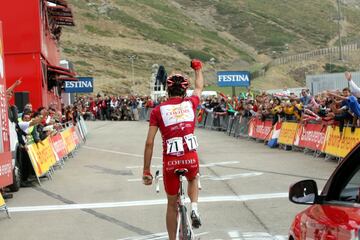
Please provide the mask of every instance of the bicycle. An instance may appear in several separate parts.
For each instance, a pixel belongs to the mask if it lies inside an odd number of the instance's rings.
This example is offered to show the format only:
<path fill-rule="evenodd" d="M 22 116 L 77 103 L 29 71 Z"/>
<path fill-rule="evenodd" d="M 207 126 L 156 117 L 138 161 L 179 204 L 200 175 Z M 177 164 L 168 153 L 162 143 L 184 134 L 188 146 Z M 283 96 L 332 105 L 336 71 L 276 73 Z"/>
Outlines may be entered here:
<path fill-rule="evenodd" d="M 175 169 L 175 174 L 179 175 L 180 185 L 177 204 L 178 204 L 177 210 L 178 208 L 177 217 L 177 231 L 176 240 L 194 240 L 195 238 L 190 219 L 188 214 L 187 213 L 187 209 L 185 203 L 186 196 L 185 195 L 184 188 L 183 184 L 185 180 L 185 175 L 188 171 L 188 169 L 184 168 L 182 169 Z M 155 176 L 156 192 L 159 193 L 160 191 L 159 181 L 161 177 L 160 174 L 159 170 L 157 170 Z M 197 177 L 198 183 L 198 187 L 201 191 L 200 175 L 198 172 Z"/>

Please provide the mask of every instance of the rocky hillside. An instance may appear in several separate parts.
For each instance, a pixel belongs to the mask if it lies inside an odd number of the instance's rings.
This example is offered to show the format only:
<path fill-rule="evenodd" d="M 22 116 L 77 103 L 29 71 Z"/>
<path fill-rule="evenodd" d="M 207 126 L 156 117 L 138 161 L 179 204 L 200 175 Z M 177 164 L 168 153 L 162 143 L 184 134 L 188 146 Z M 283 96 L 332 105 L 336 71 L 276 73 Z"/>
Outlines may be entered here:
<path fill-rule="evenodd" d="M 205 70 L 208 85 L 214 83 L 216 70 L 247 70 L 254 71 L 265 65 L 274 58 L 321 47 L 337 44 L 336 0 L 305 0 L 301 1 L 281 0 L 158 0 L 68 0 L 74 11 L 76 24 L 76 28 L 66 28 L 62 36 L 61 45 L 64 57 L 74 62 L 77 72 L 81 75 L 90 75 L 96 78 L 96 90 L 112 93 L 127 93 L 133 88 L 138 92 L 148 93 L 151 67 L 155 63 L 164 65 L 168 72 L 174 69 L 184 69 L 189 73 L 188 64 L 191 58 L 198 58 L 206 62 Z M 343 31 L 345 43 L 356 40 L 360 32 L 360 18 L 358 1 L 346 0 L 341 7 L 344 16 Z M 281 82 L 273 81 L 269 77 L 254 81 L 255 87 L 269 88 L 282 87 L 286 84 L 290 86 L 302 85 L 302 80 L 290 78 Z M 137 55 L 134 63 L 135 87 L 132 83 L 131 64 L 128 56 Z"/>

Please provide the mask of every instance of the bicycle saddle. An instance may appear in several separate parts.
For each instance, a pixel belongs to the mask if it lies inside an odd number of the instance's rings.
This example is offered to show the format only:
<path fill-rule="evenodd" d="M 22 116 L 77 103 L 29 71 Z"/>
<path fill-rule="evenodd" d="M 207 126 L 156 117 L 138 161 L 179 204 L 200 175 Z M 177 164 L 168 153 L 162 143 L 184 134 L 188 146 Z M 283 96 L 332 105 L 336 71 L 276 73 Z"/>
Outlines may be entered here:
<path fill-rule="evenodd" d="M 174 172 L 179 176 L 185 175 L 188 171 L 188 169 L 184 168 L 180 168 L 182 169 L 176 169 Z"/>

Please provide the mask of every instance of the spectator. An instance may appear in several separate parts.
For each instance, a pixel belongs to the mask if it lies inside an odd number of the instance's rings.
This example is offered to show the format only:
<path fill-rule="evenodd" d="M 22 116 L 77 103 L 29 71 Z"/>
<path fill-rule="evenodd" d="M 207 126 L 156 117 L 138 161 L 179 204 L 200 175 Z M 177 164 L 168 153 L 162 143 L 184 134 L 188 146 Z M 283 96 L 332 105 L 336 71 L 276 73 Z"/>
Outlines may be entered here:
<path fill-rule="evenodd" d="M 302 97 L 300 99 L 301 104 L 306 108 L 309 103 L 310 105 L 310 103 L 312 99 L 312 95 L 311 97 L 309 89 L 303 89 L 301 93 Z"/>
<path fill-rule="evenodd" d="M 341 135 L 342 135 L 345 122 L 351 122 L 353 121 L 353 117 L 348 108 L 346 100 L 341 100 L 340 108 L 335 112 L 334 120 L 339 122 L 339 127 Z M 349 97 L 351 96 L 351 92 L 349 88 L 344 88 L 342 92 L 343 93 L 343 97 Z"/>
<path fill-rule="evenodd" d="M 348 80 L 352 94 L 357 98 L 359 99 L 360 97 L 360 88 L 356 85 L 352 79 L 352 74 L 349 72 L 345 72 L 345 76 L 346 80 Z"/>
<path fill-rule="evenodd" d="M 130 105 L 133 117 L 134 120 L 137 121 L 139 120 L 138 108 L 138 104 L 139 104 L 136 98 L 132 98 L 131 102 L 130 100 Z"/>

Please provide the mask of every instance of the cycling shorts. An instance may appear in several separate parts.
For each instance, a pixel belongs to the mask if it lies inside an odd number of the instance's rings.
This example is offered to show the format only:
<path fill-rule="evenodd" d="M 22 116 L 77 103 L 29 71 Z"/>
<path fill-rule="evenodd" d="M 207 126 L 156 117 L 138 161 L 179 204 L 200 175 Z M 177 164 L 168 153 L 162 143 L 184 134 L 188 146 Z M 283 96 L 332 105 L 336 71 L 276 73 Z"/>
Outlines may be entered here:
<path fill-rule="evenodd" d="M 189 152 L 182 156 L 170 156 L 168 155 L 163 157 L 163 178 L 165 190 L 168 195 L 177 195 L 179 191 L 180 183 L 179 176 L 176 175 L 175 170 L 178 169 L 185 168 L 189 170 L 185 175 L 188 181 L 194 180 L 199 172 L 199 164 L 198 157 L 196 152 Z"/>

